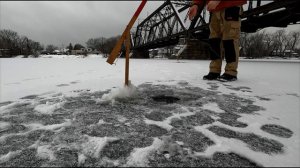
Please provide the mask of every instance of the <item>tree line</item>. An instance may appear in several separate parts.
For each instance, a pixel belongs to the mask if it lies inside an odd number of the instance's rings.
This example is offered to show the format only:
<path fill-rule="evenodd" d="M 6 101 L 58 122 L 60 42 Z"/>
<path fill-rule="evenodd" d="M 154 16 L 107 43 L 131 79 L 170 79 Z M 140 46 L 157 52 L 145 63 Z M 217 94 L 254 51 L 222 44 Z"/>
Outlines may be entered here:
<path fill-rule="evenodd" d="M 76 43 L 73 47 L 73 44 L 71 43 L 65 48 L 69 50 L 70 51 L 75 50 L 79 50 L 83 48 L 90 48 L 90 49 L 99 51 L 105 55 L 103 56 L 106 56 L 111 53 L 112 50 L 120 37 L 118 34 L 118 36 L 107 38 L 103 37 L 93 38 L 88 39 L 86 43 L 86 47 L 79 43 Z M 53 51 L 58 49 L 59 47 L 56 46 L 51 44 L 46 46 L 45 51 L 48 52 L 52 53 Z"/>
<path fill-rule="evenodd" d="M 261 58 L 267 56 L 285 56 L 285 52 L 289 50 L 296 52 L 300 55 L 300 49 L 299 45 L 300 41 L 300 32 L 292 31 L 294 32 L 287 32 L 284 28 L 273 33 L 267 33 L 266 31 L 262 31 L 254 33 L 242 33 L 240 38 L 241 48 L 241 56 L 251 58 Z M 5 29 L 0 31 L 0 55 L 10 57 L 18 55 L 24 55 L 25 57 L 29 55 L 33 55 L 37 57 L 39 54 L 44 52 L 48 53 L 52 53 L 60 48 L 52 44 L 48 45 L 45 47 L 41 44 L 25 36 L 20 36 L 16 31 L 10 30 Z M 105 55 L 103 56 L 108 56 L 117 42 L 120 36 L 114 36 L 116 37 L 104 38 L 106 37 L 91 38 L 87 40 L 86 44 L 87 48 L 99 51 Z M 79 50 L 82 48 L 86 48 L 81 44 L 77 43 L 73 46 L 71 42 L 65 49 L 69 49 L 69 55 L 71 50 Z"/>
<path fill-rule="evenodd" d="M 11 57 L 17 55 L 25 55 L 23 56 L 33 55 L 37 56 L 39 51 L 43 50 L 44 47 L 38 42 L 35 41 L 25 36 L 21 36 L 16 32 L 11 30 L 3 29 L 5 30 L 0 30 L 0 55 Z"/>
<path fill-rule="evenodd" d="M 265 31 L 258 32 L 254 33 L 242 33 L 241 36 L 240 40 L 241 46 L 241 56 L 251 58 L 261 58 L 267 56 L 278 56 L 282 57 L 285 56 L 285 52 L 290 51 L 297 52 L 299 56 L 300 54 L 300 49 L 299 45 L 300 39 L 300 33 L 299 31 L 295 31 L 287 32 L 286 30 L 282 29 L 272 33 L 268 33 Z"/>
<path fill-rule="evenodd" d="M 39 42 L 37 42 L 23 35 L 20 35 L 16 32 L 12 30 L 6 29 L 2 29 L 4 30 L 0 30 L 0 56 L 11 57 L 19 55 L 25 55 L 23 56 L 27 57 L 30 55 L 37 57 L 42 53 L 54 53 L 55 50 L 64 49 L 62 48 L 52 44 L 47 45 L 46 47 Z M 118 36 L 107 38 L 103 37 L 95 38 L 90 38 L 86 43 L 87 48 L 91 48 L 92 50 L 96 50 L 101 52 L 102 53 L 106 56 L 110 53 L 120 37 L 119 34 Z M 63 48 L 68 49 L 70 54 L 72 50 L 79 50 L 83 48 L 85 48 L 82 44 L 76 43 L 73 47 L 72 43 L 68 43 L 70 44 Z"/>

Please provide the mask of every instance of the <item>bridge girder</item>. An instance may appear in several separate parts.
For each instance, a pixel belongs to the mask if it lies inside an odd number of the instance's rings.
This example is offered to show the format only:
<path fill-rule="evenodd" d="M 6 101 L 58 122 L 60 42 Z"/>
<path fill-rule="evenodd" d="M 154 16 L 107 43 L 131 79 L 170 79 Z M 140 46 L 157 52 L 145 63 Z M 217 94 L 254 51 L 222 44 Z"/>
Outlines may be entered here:
<path fill-rule="evenodd" d="M 195 19 L 191 22 L 189 27 L 184 26 L 184 17 L 190 6 L 190 1 L 177 0 L 177 1 L 166 0 L 163 4 L 145 19 L 138 25 L 134 34 L 133 35 L 133 45 L 132 49 L 140 50 L 145 49 L 150 49 L 169 46 L 178 43 L 180 37 L 190 37 L 197 38 L 201 40 L 206 40 L 209 35 L 209 28 L 208 26 L 209 18 L 205 9 L 201 6 Z M 300 20 L 300 0 L 274 0 L 264 4 L 263 5 L 261 0 L 249 0 L 247 5 L 248 7 L 241 16 L 242 20 L 242 32 L 255 32 L 260 29 L 273 26 L 274 27 L 285 27 L 290 24 L 297 24 Z"/>

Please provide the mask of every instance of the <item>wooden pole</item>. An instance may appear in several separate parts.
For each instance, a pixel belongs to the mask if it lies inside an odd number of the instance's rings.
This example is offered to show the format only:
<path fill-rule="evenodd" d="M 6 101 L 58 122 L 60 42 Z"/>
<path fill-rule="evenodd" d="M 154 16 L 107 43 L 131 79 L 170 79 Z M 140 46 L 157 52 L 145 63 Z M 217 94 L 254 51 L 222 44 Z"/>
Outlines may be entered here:
<path fill-rule="evenodd" d="M 137 19 L 139 15 L 143 9 L 147 1 L 148 0 L 142 0 L 141 4 L 140 5 L 131 19 L 126 28 L 122 34 L 121 38 L 118 41 L 111 53 L 107 60 L 107 61 L 109 64 L 113 64 L 115 60 L 119 54 L 119 53 L 121 49 L 122 44 L 123 44 L 128 32 L 130 32 L 131 29 Z"/>
<path fill-rule="evenodd" d="M 125 46 L 126 44 L 126 56 L 125 71 L 125 85 L 128 86 L 129 84 L 129 59 L 131 44 L 130 45 L 131 40 L 130 35 L 130 31 L 129 31 L 125 34 L 127 34 L 126 37 Z"/>

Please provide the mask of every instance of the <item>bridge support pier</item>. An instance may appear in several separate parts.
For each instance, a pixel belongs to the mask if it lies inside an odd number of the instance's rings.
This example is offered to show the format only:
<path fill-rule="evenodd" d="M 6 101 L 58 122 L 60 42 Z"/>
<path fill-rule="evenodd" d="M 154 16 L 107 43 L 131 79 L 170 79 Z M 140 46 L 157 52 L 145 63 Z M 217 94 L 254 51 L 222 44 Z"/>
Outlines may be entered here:
<path fill-rule="evenodd" d="M 180 53 L 179 52 L 178 58 L 181 59 L 194 59 L 205 60 L 209 59 L 210 55 L 209 54 L 209 44 L 204 42 L 197 39 L 180 38 L 178 46 L 182 46 L 186 45 L 185 49 Z"/>
<path fill-rule="evenodd" d="M 149 55 L 149 50 L 145 49 L 141 49 L 137 50 L 133 50 L 133 53 L 132 58 L 150 58 Z"/>

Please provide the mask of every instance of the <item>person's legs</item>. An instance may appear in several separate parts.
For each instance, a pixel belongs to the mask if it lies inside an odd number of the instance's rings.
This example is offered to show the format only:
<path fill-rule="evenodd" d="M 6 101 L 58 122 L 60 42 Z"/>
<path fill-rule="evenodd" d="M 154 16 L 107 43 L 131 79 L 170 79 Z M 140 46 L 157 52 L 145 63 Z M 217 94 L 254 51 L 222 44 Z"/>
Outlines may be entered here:
<path fill-rule="evenodd" d="M 209 74 L 204 76 L 203 79 L 208 80 L 212 80 L 216 79 L 220 76 L 222 64 L 221 47 L 222 36 L 221 23 L 221 17 L 220 12 L 212 12 L 210 18 L 210 25 L 209 23 L 210 33 L 209 42 L 211 49 L 210 56 L 211 60 L 209 68 Z"/>
<path fill-rule="evenodd" d="M 230 7 L 232 8 L 228 8 L 221 14 L 224 19 L 224 22 L 223 27 L 224 25 L 223 32 L 222 41 L 225 53 L 226 64 L 225 69 L 225 74 L 229 75 L 230 76 L 236 77 L 238 73 L 237 68 L 238 68 L 239 54 L 239 41 L 241 29 L 241 21 L 240 17 L 241 11 L 241 7 Z"/>

